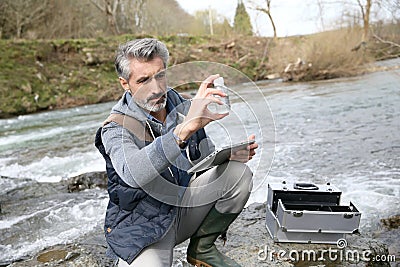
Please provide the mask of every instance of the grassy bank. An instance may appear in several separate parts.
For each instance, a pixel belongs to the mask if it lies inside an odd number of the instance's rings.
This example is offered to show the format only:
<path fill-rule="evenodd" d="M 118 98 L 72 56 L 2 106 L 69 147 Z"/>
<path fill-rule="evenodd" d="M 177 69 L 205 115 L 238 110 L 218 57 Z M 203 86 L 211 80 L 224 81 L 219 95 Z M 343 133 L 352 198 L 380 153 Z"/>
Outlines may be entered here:
<path fill-rule="evenodd" d="M 123 36 L 95 39 L 51 40 L 0 40 L 0 118 L 35 112 L 42 110 L 55 109 L 81 105 L 98 103 L 117 99 L 122 94 L 113 66 L 114 54 L 118 44 L 140 36 Z M 239 70 L 253 80 L 267 79 L 270 74 L 282 75 L 288 64 L 301 60 L 301 67 L 290 71 L 298 76 L 295 80 L 311 80 L 353 75 L 362 72 L 363 64 L 374 60 L 374 55 L 368 49 L 351 50 L 361 40 L 358 32 L 344 30 L 309 36 L 284 38 L 273 41 L 268 38 L 238 36 L 224 39 L 217 37 L 167 36 L 158 38 L 167 44 L 171 55 L 170 64 L 173 65 L 186 62 L 199 60 L 223 63 Z"/>

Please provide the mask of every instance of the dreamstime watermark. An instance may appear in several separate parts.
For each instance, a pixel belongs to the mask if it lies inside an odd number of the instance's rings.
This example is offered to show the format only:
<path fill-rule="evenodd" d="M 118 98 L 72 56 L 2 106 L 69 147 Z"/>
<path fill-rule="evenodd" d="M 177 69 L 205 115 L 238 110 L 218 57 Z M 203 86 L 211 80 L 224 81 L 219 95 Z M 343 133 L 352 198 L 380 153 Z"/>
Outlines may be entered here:
<path fill-rule="evenodd" d="M 316 250 L 312 249 L 304 250 L 287 250 L 281 249 L 279 250 L 271 249 L 267 246 L 265 246 L 259 250 L 257 256 L 259 261 L 269 261 L 273 262 L 277 261 L 308 262 L 327 262 L 325 261 L 334 262 L 358 262 L 362 261 L 367 262 L 395 262 L 396 259 L 395 255 L 375 255 L 372 250 L 364 250 L 360 251 L 355 249 L 347 249 L 347 241 L 344 239 L 339 239 L 336 244 L 336 247 L 325 249 Z"/>

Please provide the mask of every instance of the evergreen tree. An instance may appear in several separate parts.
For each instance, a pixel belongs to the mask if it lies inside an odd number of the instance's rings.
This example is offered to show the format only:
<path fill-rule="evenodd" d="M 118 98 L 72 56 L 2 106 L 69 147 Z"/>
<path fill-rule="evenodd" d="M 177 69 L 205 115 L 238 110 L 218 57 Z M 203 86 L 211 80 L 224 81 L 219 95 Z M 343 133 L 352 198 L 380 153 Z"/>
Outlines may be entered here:
<path fill-rule="evenodd" d="M 239 0 L 238 3 L 234 19 L 234 31 L 239 34 L 247 35 L 251 35 L 253 34 L 252 29 L 250 18 L 242 1 L 243 0 Z"/>

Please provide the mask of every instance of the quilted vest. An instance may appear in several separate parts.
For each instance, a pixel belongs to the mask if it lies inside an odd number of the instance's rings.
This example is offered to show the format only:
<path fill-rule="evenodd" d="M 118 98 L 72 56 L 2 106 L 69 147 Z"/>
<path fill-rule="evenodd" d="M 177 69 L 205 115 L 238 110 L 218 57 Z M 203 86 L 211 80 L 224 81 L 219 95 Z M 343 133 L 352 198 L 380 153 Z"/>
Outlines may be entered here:
<path fill-rule="evenodd" d="M 106 240 L 110 248 L 114 254 L 131 265 L 133 261 L 144 248 L 160 240 L 167 232 L 172 225 L 176 215 L 177 207 L 161 202 L 147 194 L 142 188 L 133 188 L 126 184 L 117 173 L 114 168 L 110 158 L 106 153 L 102 142 L 101 135 L 102 127 L 96 131 L 95 145 L 105 160 L 106 164 L 106 170 L 108 177 L 108 186 L 109 202 L 107 208 L 104 228 Z M 197 145 L 206 137 L 205 131 L 202 129 L 191 137 L 189 145 L 189 155 L 193 155 L 194 159 L 199 154 Z M 171 182 L 177 183 L 168 170 L 160 174 Z M 150 142 L 135 142 L 139 148 L 142 148 Z"/>

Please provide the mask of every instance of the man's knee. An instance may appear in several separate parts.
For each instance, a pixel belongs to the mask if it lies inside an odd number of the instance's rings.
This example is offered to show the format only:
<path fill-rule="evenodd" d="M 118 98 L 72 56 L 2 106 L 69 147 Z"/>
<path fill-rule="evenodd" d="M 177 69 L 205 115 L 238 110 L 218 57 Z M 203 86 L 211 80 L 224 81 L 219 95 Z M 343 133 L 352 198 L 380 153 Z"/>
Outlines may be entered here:
<path fill-rule="evenodd" d="M 217 201 L 215 206 L 218 211 L 222 213 L 240 213 L 247 201 L 249 197 L 252 190 L 252 184 L 253 186 L 252 177 L 253 175 L 251 170 L 244 164 L 240 162 L 234 161 L 230 161 L 227 163 L 219 166 L 219 171 L 221 175 L 218 179 L 222 179 L 225 183 L 224 188 L 224 196 Z"/>
<path fill-rule="evenodd" d="M 253 179 L 253 174 L 250 168 L 246 164 L 236 161 L 229 161 L 226 163 L 218 166 L 218 175 L 226 178 L 226 182 L 231 185 L 229 187 L 235 187 L 239 189 L 239 191 L 243 191 L 245 193 L 250 193 L 252 189 L 253 184 L 252 177 Z"/>

